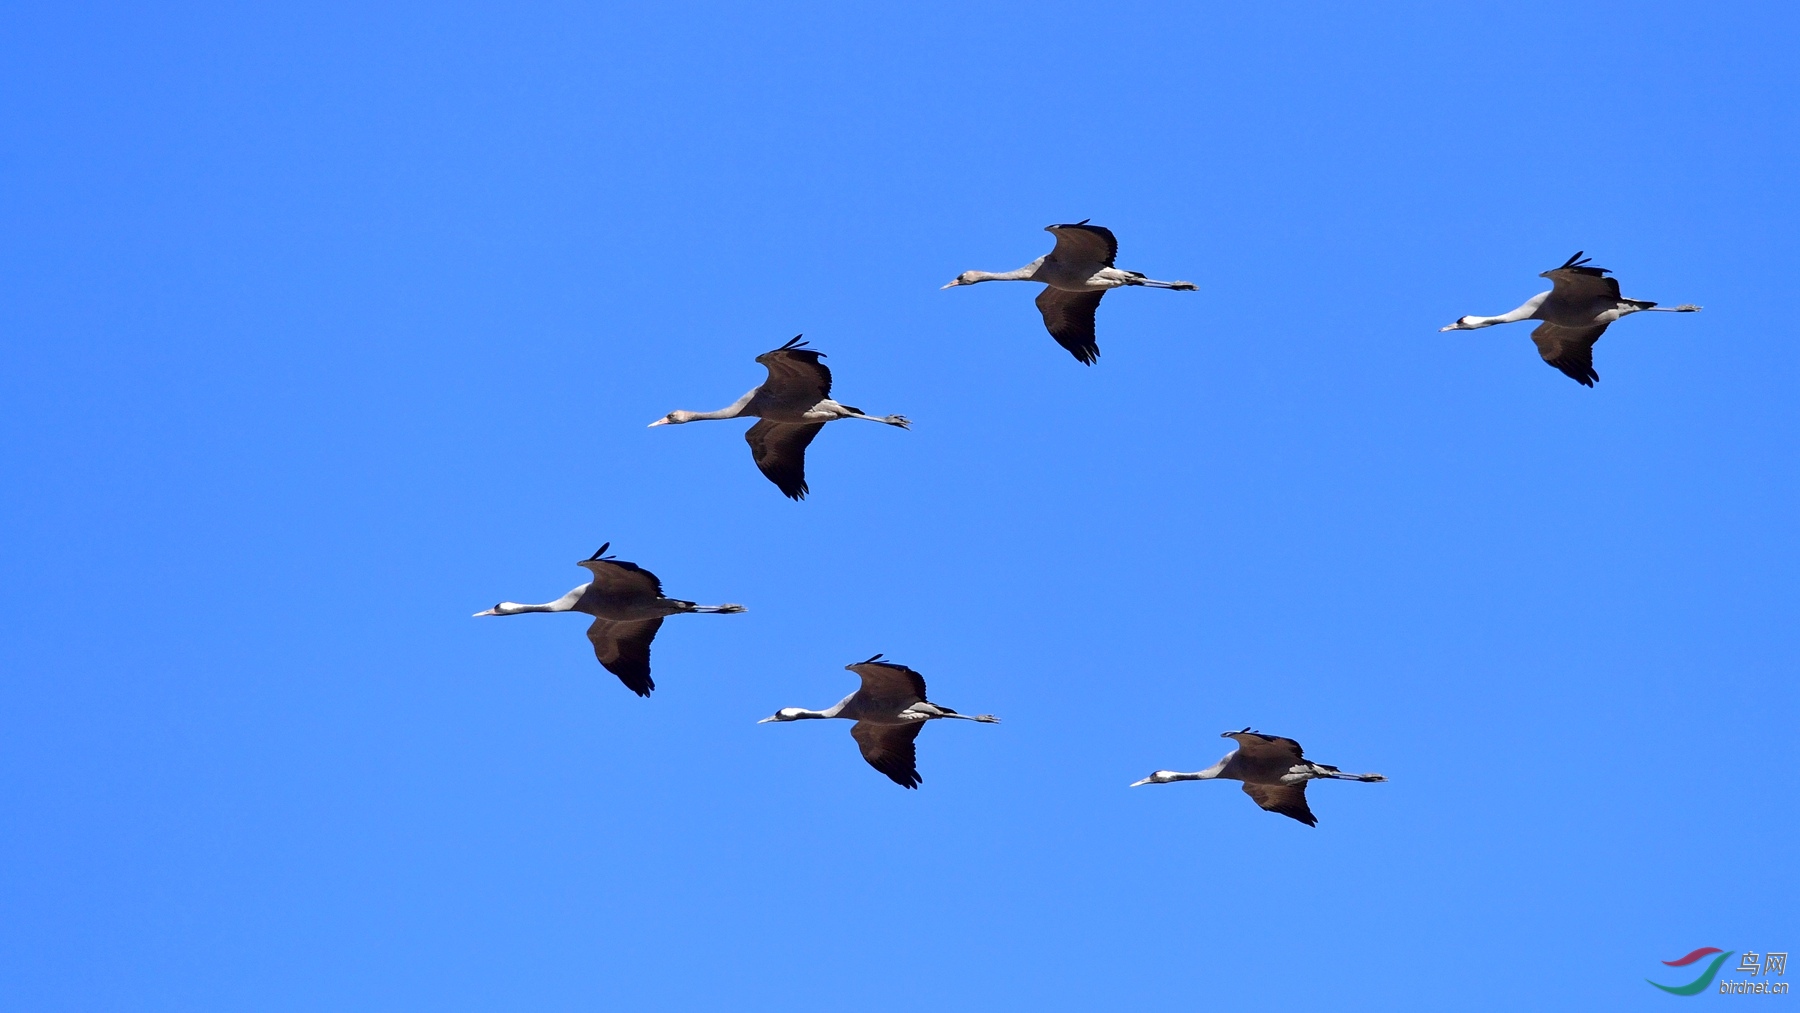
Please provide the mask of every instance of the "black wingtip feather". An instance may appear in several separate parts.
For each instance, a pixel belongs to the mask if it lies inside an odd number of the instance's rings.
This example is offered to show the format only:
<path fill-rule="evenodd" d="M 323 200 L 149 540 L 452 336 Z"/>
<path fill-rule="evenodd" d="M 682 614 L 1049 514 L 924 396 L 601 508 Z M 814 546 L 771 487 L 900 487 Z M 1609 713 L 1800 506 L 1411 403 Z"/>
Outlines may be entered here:
<path fill-rule="evenodd" d="M 588 557 L 588 561 L 600 560 L 610 546 L 610 542 L 605 542 L 592 556 Z"/>
<path fill-rule="evenodd" d="M 624 686 L 640 698 L 649 698 L 655 688 L 655 684 L 649 673 L 647 666 L 626 663 L 609 665 L 602 663 L 605 669 L 619 679 Z"/>
<path fill-rule="evenodd" d="M 1610 270 L 1591 266 L 1591 258 L 1584 257 L 1583 251 L 1578 251 L 1562 265 L 1542 274 L 1546 277 L 1557 271 L 1573 271 L 1579 274 L 1600 277 L 1610 274 Z"/>
<path fill-rule="evenodd" d="M 878 771 L 903 788 L 914 790 L 919 787 L 923 779 L 915 770 L 909 770 L 902 766 L 896 764 L 891 766 L 887 765 L 877 766 Z"/>

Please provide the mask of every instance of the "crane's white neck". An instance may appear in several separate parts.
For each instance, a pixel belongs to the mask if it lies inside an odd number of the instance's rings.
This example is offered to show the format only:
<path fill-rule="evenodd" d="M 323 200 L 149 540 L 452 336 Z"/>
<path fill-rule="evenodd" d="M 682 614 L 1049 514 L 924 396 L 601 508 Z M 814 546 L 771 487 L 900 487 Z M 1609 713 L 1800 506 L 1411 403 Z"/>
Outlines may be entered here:
<path fill-rule="evenodd" d="M 969 272 L 975 276 L 970 283 L 989 281 L 1029 280 L 1035 272 L 1038 265 L 1035 263 L 1012 271 L 998 273 L 976 272 Z"/>
<path fill-rule="evenodd" d="M 694 421 L 727 419 L 739 417 L 748 405 L 755 394 L 754 390 L 745 394 L 732 404 L 722 409 L 709 412 L 696 412 L 678 409 L 651 423 L 651 427 L 669 424 L 681 424 Z"/>
<path fill-rule="evenodd" d="M 553 602 L 538 604 L 502 602 L 490 609 L 474 614 L 478 617 L 493 615 L 511 615 L 536 612 L 564 612 L 573 610 L 581 595 L 590 585 L 584 583 Z"/>
<path fill-rule="evenodd" d="M 779 722 L 813 719 L 825 719 L 839 717 L 846 706 L 855 695 L 851 694 L 830 707 L 822 710 L 812 710 L 795 707 L 783 708 L 769 718 L 764 719 L 758 723 Z"/>
<path fill-rule="evenodd" d="M 1149 776 L 1131 785 L 1156 784 L 1184 781 L 1216 779 L 1220 777 L 1229 759 L 1229 757 L 1204 770 L 1193 772 L 1182 772 L 1167 770 L 1157 770 Z"/>
<path fill-rule="evenodd" d="M 1515 322 L 1532 318 L 1551 293 L 1547 291 L 1539 294 L 1513 310 L 1497 316 L 1485 316 L 1467 315 L 1441 330 L 1464 329 L 1476 329 L 1494 325 Z"/>
<path fill-rule="evenodd" d="M 944 288 L 976 284 L 981 282 L 994 281 L 1032 280 L 1038 269 L 1044 262 L 1044 258 L 1040 258 L 1021 268 L 1008 272 L 996 273 L 973 270 L 964 272 Z"/>
<path fill-rule="evenodd" d="M 559 607 L 559 602 L 537 604 L 506 602 L 501 602 L 484 614 L 499 615 L 513 615 L 525 613 L 568 611 L 563 607 Z"/>

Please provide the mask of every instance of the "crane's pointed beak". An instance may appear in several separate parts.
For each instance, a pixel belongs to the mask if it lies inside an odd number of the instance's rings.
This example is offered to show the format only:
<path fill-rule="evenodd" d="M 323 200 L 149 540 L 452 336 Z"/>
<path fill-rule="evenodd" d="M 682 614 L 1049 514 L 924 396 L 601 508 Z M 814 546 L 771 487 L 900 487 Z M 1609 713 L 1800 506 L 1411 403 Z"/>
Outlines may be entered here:
<path fill-rule="evenodd" d="M 940 287 L 940 290 L 942 290 L 963 285 L 963 283 L 958 277 L 947 284 Z"/>
<path fill-rule="evenodd" d="M 648 424 L 648 428 L 652 428 L 668 424 L 671 424 L 667 416 L 656 420 Z"/>
<path fill-rule="evenodd" d="M 773 716 L 758 720 L 760 721 L 755 723 L 768 723 L 775 722 L 779 719 Z"/>
<path fill-rule="evenodd" d="M 1135 787 L 1151 783 L 1153 783 L 1153 778 L 1148 777 L 1132 783 L 1128 787 Z"/>
<path fill-rule="evenodd" d="M 494 607 L 474 614 L 472 617 L 481 617 L 499 615 L 498 611 Z"/>

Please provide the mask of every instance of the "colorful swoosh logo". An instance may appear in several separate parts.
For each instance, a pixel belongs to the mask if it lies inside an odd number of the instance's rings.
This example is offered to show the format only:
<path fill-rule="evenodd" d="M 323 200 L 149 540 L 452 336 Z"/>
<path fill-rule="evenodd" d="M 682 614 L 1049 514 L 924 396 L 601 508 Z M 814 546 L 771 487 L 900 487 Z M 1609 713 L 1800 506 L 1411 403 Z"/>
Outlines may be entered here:
<path fill-rule="evenodd" d="M 1661 962 L 1668 966 L 1678 967 L 1688 965 L 1703 957 L 1724 951 L 1714 947 L 1703 947 L 1694 950 L 1686 955 L 1676 960 Z"/>
<path fill-rule="evenodd" d="M 1666 992 L 1677 995 L 1689 996 L 1697 994 L 1708 987 L 1731 952 L 1711 947 L 1702 947 L 1674 961 L 1662 961 L 1666 966 L 1685 966 L 1693 963 L 1710 954 L 1718 954 L 1700 976 L 1688 984 L 1679 986 L 1668 986 L 1645 979 L 1648 983 Z"/>

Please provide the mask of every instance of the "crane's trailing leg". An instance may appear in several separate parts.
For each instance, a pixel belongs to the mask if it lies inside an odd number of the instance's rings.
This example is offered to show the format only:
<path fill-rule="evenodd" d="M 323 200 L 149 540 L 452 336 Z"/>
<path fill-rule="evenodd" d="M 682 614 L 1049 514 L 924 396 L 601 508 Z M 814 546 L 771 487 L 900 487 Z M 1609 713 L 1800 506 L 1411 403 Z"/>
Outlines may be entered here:
<path fill-rule="evenodd" d="M 1361 774 L 1344 772 L 1327 765 L 1313 764 L 1308 767 L 1298 767 L 1283 780 L 1328 779 L 1338 779 L 1368 782 L 1384 782 L 1388 779 L 1383 775 L 1375 773 Z"/>
<path fill-rule="evenodd" d="M 906 429 L 910 429 L 910 420 L 903 416 L 897 415 L 891 415 L 883 417 L 872 416 L 858 412 L 847 417 L 878 422 Z"/>
<path fill-rule="evenodd" d="M 940 708 L 940 712 L 934 716 L 941 718 L 950 718 L 977 721 L 983 723 L 1000 723 L 1000 719 L 991 714 L 973 715 L 965 715 L 951 711 L 944 710 Z"/>
<path fill-rule="evenodd" d="M 860 409 L 830 400 L 820 402 L 807 412 L 805 417 L 810 421 L 832 421 L 845 418 L 853 418 L 879 422 L 903 428 L 910 428 L 910 420 L 901 415 L 891 415 L 883 417 L 868 415 Z"/>

